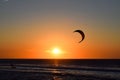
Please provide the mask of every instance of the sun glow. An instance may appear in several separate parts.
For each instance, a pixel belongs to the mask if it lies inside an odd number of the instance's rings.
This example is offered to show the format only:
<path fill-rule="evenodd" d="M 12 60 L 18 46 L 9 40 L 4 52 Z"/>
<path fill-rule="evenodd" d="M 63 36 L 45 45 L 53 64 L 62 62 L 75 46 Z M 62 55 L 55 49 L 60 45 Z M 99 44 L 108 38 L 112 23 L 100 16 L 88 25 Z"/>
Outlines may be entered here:
<path fill-rule="evenodd" d="M 53 48 L 46 50 L 47 54 L 49 54 L 49 56 L 47 57 L 52 58 L 58 58 L 56 59 L 60 58 L 63 58 L 63 56 L 65 53 L 65 51 L 58 47 L 53 47 Z"/>
<path fill-rule="evenodd" d="M 57 48 L 54 48 L 52 51 L 53 54 L 57 55 L 61 53 L 61 50 Z"/>

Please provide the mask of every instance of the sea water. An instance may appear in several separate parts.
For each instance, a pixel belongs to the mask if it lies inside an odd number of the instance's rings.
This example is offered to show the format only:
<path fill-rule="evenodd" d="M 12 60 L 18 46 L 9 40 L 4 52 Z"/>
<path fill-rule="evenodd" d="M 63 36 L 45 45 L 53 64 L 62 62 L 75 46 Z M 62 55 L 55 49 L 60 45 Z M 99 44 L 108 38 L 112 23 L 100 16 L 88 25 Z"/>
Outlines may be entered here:
<path fill-rule="evenodd" d="M 76 75 L 74 76 L 85 75 L 99 77 L 105 77 L 113 79 L 120 79 L 120 63 L 119 65 L 120 60 L 115 60 L 111 59 L 107 60 L 103 59 L 102 60 L 98 59 L 83 59 L 85 60 L 81 59 L 59 59 L 61 60 L 53 59 L 38 59 L 40 60 L 32 59 L 13 59 L 15 60 L 11 59 L 5 59 L 7 60 L 3 59 L 5 60 L 0 60 L 0 70 L 12 71 L 27 72 L 37 72 L 47 74 L 51 74 L 68 75 Z M 12 67 L 11 65 L 12 63 Z"/>

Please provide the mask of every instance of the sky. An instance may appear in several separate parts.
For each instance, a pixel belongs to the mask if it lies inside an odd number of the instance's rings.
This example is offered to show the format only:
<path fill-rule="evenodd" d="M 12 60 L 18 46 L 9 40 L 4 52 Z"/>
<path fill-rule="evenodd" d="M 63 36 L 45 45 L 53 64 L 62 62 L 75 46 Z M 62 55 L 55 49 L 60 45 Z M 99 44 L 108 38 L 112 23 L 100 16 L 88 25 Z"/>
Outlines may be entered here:
<path fill-rule="evenodd" d="M 44 59 L 48 58 L 73 59 L 119 59 L 120 57 L 120 0 L 0 0 L 0 58 L 27 58 Z M 77 43 L 81 40 L 81 35 L 77 33 L 72 32 L 77 29 L 78 29 L 82 30 L 85 34 L 85 39 L 81 43 Z M 53 54 L 52 49 L 53 51 L 55 47 L 56 48 L 60 50 L 59 55 L 57 55 Z"/>

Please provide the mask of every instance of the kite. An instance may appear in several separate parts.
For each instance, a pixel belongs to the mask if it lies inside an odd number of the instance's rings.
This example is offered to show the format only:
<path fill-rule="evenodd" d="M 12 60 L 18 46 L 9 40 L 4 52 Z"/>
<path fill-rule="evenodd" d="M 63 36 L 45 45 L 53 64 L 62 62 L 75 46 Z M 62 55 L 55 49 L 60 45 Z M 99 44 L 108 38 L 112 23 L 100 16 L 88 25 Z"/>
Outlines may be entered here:
<path fill-rule="evenodd" d="M 73 32 L 78 32 L 80 35 L 81 33 L 82 39 L 83 40 L 79 41 L 79 43 L 82 42 L 84 40 L 85 36 L 84 32 L 81 30 L 76 30 Z"/>

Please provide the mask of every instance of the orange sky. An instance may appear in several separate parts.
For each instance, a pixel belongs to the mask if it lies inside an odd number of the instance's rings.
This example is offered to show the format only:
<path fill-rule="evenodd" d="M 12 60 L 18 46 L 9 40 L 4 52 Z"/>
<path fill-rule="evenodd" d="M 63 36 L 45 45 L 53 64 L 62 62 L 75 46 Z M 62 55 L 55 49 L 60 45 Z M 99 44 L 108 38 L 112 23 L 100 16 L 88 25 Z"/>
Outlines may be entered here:
<path fill-rule="evenodd" d="M 0 15 L 0 58 L 35 58 L 39 59 L 44 58 L 62 58 L 66 59 L 71 58 L 79 59 L 90 58 L 120 58 L 120 35 L 119 37 L 120 31 L 120 22 L 119 24 L 120 18 L 119 19 L 120 13 L 120 4 L 119 6 L 120 1 L 105 1 L 103 0 L 95 2 L 94 0 L 88 1 L 79 0 L 79 1 L 75 0 L 71 1 L 66 1 L 62 0 L 58 1 L 53 0 L 49 1 L 49 0 L 44 1 L 44 0 L 37 1 L 33 0 L 29 1 L 29 0 L 24 1 L 14 0 L 13 1 L 9 0 L 10 1 L 5 2 L 1 0 L 0 3 L 2 6 L 0 9 L 1 14 Z M 77 29 L 81 29 L 80 30 L 84 31 L 85 35 L 86 36 L 84 41 L 80 43 L 77 43 L 81 40 L 81 36 L 77 33 L 72 32 Z M 61 50 L 61 54 L 57 55 L 55 55 L 50 51 L 55 48 L 57 47 Z"/>

